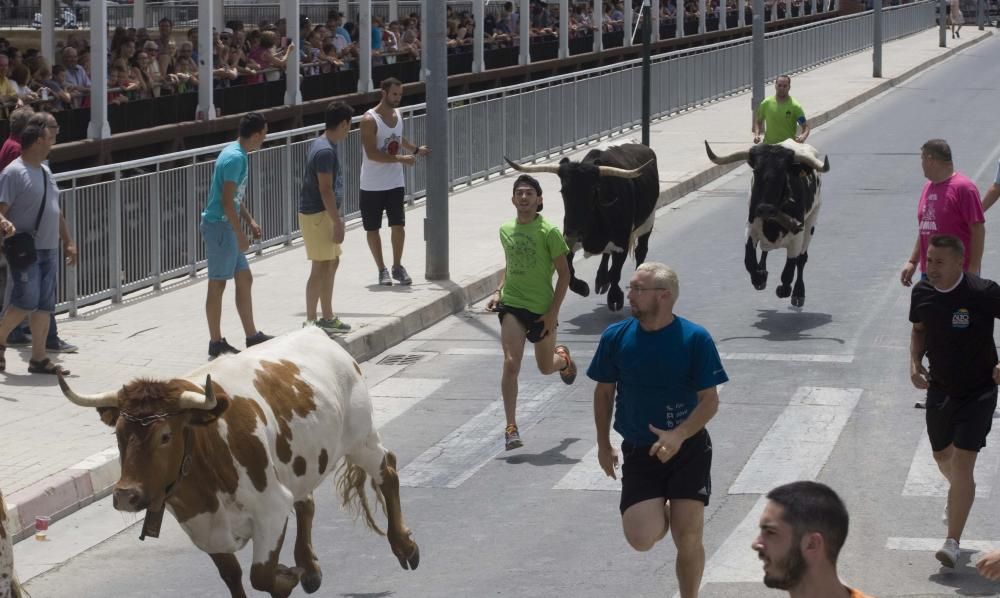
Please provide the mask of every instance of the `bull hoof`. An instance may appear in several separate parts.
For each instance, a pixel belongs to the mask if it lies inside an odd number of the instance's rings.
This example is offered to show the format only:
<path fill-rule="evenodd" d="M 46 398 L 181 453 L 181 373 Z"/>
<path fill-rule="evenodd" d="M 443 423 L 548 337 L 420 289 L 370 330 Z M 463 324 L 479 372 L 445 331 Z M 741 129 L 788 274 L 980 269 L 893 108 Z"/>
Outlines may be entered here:
<path fill-rule="evenodd" d="M 624 304 L 624 293 L 618 286 L 614 286 L 608 291 L 607 302 L 608 308 L 612 311 L 616 312 L 621 310 Z"/>
<path fill-rule="evenodd" d="M 319 570 L 306 572 L 300 579 L 300 583 L 305 593 L 310 594 L 315 593 L 320 588 L 322 581 L 322 572 Z"/>
<path fill-rule="evenodd" d="M 805 301 L 805 297 L 799 296 L 793 296 L 791 300 L 791 305 L 795 307 L 802 307 Z"/>
<path fill-rule="evenodd" d="M 420 559 L 419 548 L 415 543 L 413 553 L 408 558 L 397 557 L 401 566 L 405 570 L 416 570 L 419 564 Z"/>
<path fill-rule="evenodd" d="M 577 279 L 573 279 L 570 283 L 570 289 L 575 293 L 583 297 L 587 297 L 590 293 L 590 289 L 588 284 L 581 280 Z"/>
<path fill-rule="evenodd" d="M 595 286 L 595 292 L 599 295 L 604 294 L 608 292 L 610 287 L 610 283 L 606 282 L 601 283 L 597 283 Z"/>
<path fill-rule="evenodd" d="M 751 274 L 751 281 L 755 289 L 759 291 L 766 289 L 767 283 L 768 272 L 765 270 L 759 270 Z"/>
<path fill-rule="evenodd" d="M 776 289 L 776 293 L 777 297 L 783 299 L 789 297 L 791 293 L 791 287 L 788 285 L 779 285 Z"/>

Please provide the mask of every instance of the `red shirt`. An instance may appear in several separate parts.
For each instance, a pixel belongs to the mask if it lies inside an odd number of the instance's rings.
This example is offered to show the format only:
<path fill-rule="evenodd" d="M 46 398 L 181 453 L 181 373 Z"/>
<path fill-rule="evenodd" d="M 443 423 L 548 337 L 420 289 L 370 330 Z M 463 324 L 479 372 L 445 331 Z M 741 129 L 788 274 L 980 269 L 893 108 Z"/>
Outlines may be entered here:
<path fill-rule="evenodd" d="M 971 225 L 984 222 L 984 215 L 978 189 L 975 184 L 963 174 L 955 172 L 951 177 L 939 183 L 928 182 L 925 186 L 918 207 L 918 219 L 920 246 L 920 271 L 926 272 L 927 249 L 930 237 L 941 234 L 954 235 L 961 239 L 966 248 L 963 269 L 968 269 L 971 253 Z"/>
<path fill-rule="evenodd" d="M 20 138 L 13 135 L 11 135 L 0 148 L 0 171 L 2 171 L 5 167 L 16 159 L 21 156 L 22 150 Z"/>

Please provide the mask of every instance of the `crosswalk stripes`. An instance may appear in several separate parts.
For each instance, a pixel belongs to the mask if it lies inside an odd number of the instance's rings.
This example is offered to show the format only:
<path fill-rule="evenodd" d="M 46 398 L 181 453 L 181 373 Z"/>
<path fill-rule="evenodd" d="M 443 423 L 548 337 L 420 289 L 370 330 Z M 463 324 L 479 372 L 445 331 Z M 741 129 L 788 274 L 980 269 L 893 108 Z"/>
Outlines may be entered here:
<path fill-rule="evenodd" d="M 613 479 L 607 476 L 599 465 L 597 456 L 598 448 L 596 443 L 589 452 L 558 481 L 552 489 L 563 490 L 612 491 L 617 492 L 621 490 L 621 472 L 619 467 L 618 479 Z M 620 447 L 623 438 L 612 429 L 610 436 L 612 447 Z"/>
<path fill-rule="evenodd" d="M 434 379 L 393 377 L 386 379 L 371 387 L 369 391 L 373 407 L 375 428 L 380 428 L 399 416 L 424 399 L 436 392 L 447 383 L 448 379 Z"/>
<path fill-rule="evenodd" d="M 909 469 L 902 495 L 907 496 L 946 497 L 948 492 L 948 483 L 939 470 L 933 457 L 929 439 L 926 434 L 922 434 Z M 976 493 L 976 498 L 984 498 L 990 496 L 995 475 L 1000 464 L 1000 450 L 989 444 L 980 453 L 975 465 Z"/>

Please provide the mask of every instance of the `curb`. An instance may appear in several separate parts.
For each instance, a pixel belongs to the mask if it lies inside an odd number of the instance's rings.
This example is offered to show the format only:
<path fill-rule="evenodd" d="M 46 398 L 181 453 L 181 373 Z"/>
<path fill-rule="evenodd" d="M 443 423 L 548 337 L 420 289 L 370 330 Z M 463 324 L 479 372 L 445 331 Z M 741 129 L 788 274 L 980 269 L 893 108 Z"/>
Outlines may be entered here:
<path fill-rule="evenodd" d="M 13 541 L 18 542 L 33 534 L 35 516 L 47 516 L 56 521 L 110 494 L 114 484 L 121 475 L 117 448 L 110 448 L 87 458 L 72 467 L 44 479 L 5 498 Z M 497 286 L 503 267 L 497 264 L 457 281 L 441 281 L 437 283 L 446 293 L 427 303 L 415 305 L 409 310 L 336 340 L 358 361 L 370 359 L 411 336 L 487 297 Z M 993 31 L 987 31 L 985 35 L 956 47 L 948 48 L 945 52 L 890 79 L 835 107 L 811 117 L 812 127 L 822 125 L 944 60 L 993 36 Z M 714 165 L 661 191 L 655 209 L 666 206 L 740 166 L 736 164 Z"/>

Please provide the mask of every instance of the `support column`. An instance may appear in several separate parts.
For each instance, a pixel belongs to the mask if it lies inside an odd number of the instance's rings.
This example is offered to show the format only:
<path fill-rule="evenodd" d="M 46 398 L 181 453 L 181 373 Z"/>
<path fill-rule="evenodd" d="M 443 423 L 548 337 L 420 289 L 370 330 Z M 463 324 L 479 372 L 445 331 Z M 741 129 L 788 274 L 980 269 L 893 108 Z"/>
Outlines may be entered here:
<path fill-rule="evenodd" d="M 745 14 L 746 10 L 746 0 L 738 0 L 737 5 L 738 14 L 737 17 L 737 26 L 741 28 L 746 26 Z M 814 3 L 817 0 L 813 0 Z"/>
<path fill-rule="evenodd" d="M 338 10 L 344 17 L 345 23 L 351 20 L 349 13 L 349 4 L 348 0 L 339 0 L 338 5 Z M 351 41 L 356 41 L 355 39 Z"/>
<path fill-rule="evenodd" d="M 873 78 L 882 78 L 882 15 L 882 0 L 874 0 L 873 7 Z"/>
<path fill-rule="evenodd" d="M 195 117 L 196 120 L 212 120 L 216 118 L 213 93 L 214 89 L 212 74 L 213 66 L 213 46 L 212 27 L 215 22 L 215 0 L 199 0 L 198 7 L 198 27 L 197 32 L 198 54 L 198 106 Z M 96 2 L 91 5 L 91 9 Z"/>
<path fill-rule="evenodd" d="M 88 126 L 88 137 L 94 139 L 105 139 L 110 137 L 111 133 L 107 115 L 107 84 L 108 62 L 107 58 L 108 46 L 108 39 L 107 2 L 94 2 L 90 7 L 89 23 L 90 29 L 91 71 L 91 109 L 90 122 Z"/>
<path fill-rule="evenodd" d="M 559 53 L 558 55 L 561 59 L 569 57 L 569 32 L 570 10 L 569 0 L 559 0 Z"/>
<path fill-rule="evenodd" d="M 753 0 L 752 41 L 752 95 L 751 118 L 755 118 L 757 108 L 764 98 L 766 73 L 765 68 L 765 53 L 764 49 L 765 37 L 765 13 L 764 6 L 765 0 Z"/>
<path fill-rule="evenodd" d="M 593 46 L 593 52 L 599 52 L 603 51 L 603 4 L 602 0 L 593 0 L 593 16 L 592 21 L 594 29 L 593 32 L 594 37 Z"/>
<path fill-rule="evenodd" d="M 706 33 L 707 27 L 706 23 L 707 19 L 707 15 L 708 5 L 706 0 L 698 0 L 698 8 L 699 12 L 698 19 L 699 22 L 698 29 L 699 34 L 703 34 Z"/>
<path fill-rule="evenodd" d="M 428 36 L 423 47 L 427 47 L 428 76 L 426 90 L 427 144 L 432 152 L 427 158 L 427 190 L 425 232 L 425 277 L 429 280 L 447 280 L 449 276 L 449 152 L 449 133 L 446 33 L 446 3 L 439 0 L 432 0 L 424 5 L 428 26 Z"/>
<path fill-rule="evenodd" d="M 224 26 L 226 19 L 225 9 L 223 0 L 214 0 L 214 20 L 219 33 Z"/>
<path fill-rule="evenodd" d="M 660 41 L 660 21 L 661 7 L 663 0 L 652 0 L 649 6 L 644 10 L 650 10 L 651 19 L 650 23 L 651 27 L 651 42 Z"/>
<path fill-rule="evenodd" d="M 946 35 L 947 29 L 947 0 L 940 0 L 938 12 L 939 30 L 939 47 L 943 48 L 947 47 Z"/>
<path fill-rule="evenodd" d="M 633 45 L 633 24 L 635 20 L 631 1 L 626 1 L 624 4 L 624 17 L 623 21 L 624 41 L 624 46 L 629 47 Z"/>
<path fill-rule="evenodd" d="M 719 20 L 718 31 L 724 31 L 728 29 L 728 0 L 720 0 L 720 7 Z"/>
<path fill-rule="evenodd" d="M 145 13 L 146 9 L 146 0 L 134 0 L 133 5 L 133 19 L 132 17 L 133 25 L 136 30 L 146 27 L 146 17 Z M 138 50 L 142 48 L 137 48 Z"/>
<path fill-rule="evenodd" d="M 392 22 L 398 20 L 398 0 L 389 0 L 388 21 L 387 25 Z M 476 21 L 476 28 L 479 29 L 481 21 Z"/>
<path fill-rule="evenodd" d="M 685 31 L 684 26 L 685 8 L 683 0 L 675 0 L 675 38 L 679 39 L 684 37 Z"/>
<path fill-rule="evenodd" d="M 420 81 L 426 81 L 426 76 L 428 51 L 428 47 L 425 41 L 427 39 L 428 31 L 427 26 L 428 0 L 422 0 L 420 16 L 420 28 L 421 52 Z"/>
<path fill-rule="evenodd" d="M 358 93 L 366 93 L 374 89 L 371 75 L 372 69 L 372 33 L 371 0 L 359 0 L 359 21 L 357 30 L 359 35 L 358 49 L 359 57 L 359 72 Z M 422 24 L 424 20 L 422 11 Z M 426 0 L 424 6 L 426 9 Z"/>
<path fill-rule="evenodd" d="M 41 45 L 40 50 L 43 56 L 53 63 L 56 56 L 54 34 L 55 4 L 57 0 L 41 0 Z"/>
<path fill-rule="evenodd" d="M 474 22 L 473 43 L 473 50 L 474 54 L 472 71 L 477 73 L 485 71 L 484 56 L 484 44 L 485 34 L 483 26 L 485 13 L 485 0 L 473 0 L 473 18 Z"/>
<path fill-rule="evenodd" d="M 530 0 L 520 0 L 519 7 L 519 48 L 519 65 L 527 65 L 531 63 L 530 54 Z"/>
<path fill-rule="evenodd" d="M 290 53 L 286 67 L 286 88 L 284 104 L 289 105 L 298 105 L 302 103 L 301 88 L 301 52 L 302 44 L 299 22 L 300 0 L 281 0 L 285 8 L 286 32 L 295 49 Z"/>
<path fill-rule="evenodd" d="M 812 2 L 812 14 L 814 15 L 818 13 L 819 0 L 811 0 Z"/>

